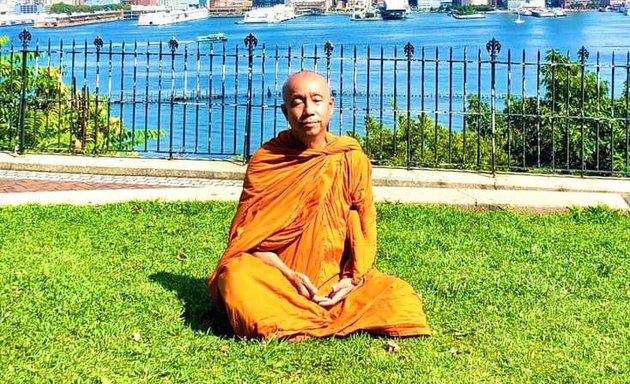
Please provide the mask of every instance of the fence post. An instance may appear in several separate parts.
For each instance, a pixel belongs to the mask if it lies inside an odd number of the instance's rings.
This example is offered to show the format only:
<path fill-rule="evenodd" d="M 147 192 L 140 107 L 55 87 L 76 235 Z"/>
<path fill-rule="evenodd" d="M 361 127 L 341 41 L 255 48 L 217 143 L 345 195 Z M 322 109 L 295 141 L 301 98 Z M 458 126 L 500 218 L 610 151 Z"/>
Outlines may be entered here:
<path fill-rule="evenodd" d="M 174 35 L 169 41 L 168 44 L 171 54 L 171 92 L 170 107 L 169 146 L 169 159 L 173 160 L 173 150 L 174 128 L 174 113 L 175 91 L 175 53 L 177 49 L 179 44 Z"/>
<path fill-rule="evenodd" d="M 411 118 L 411 104 L 410 106 L 411 98 L 411 58 L 413 57 L 415 50 L 414 46 L 409 42 L 404 46 L 404 52 L 406 56 L 407 62 L 407 92 L 406 119 L 407 141 L 407 169 L 410 169 L 411 157 L 412 153 L 411 146 L 411 126 L 410 122 Z"/>
<path fill-rule="evenodd" d="M 104 44 L 103 39 L 98 34 L 93 43 L 96 49 L 96 68 L 95 91 L 95 100 L 94 123 L 94 144 L 93 155 L 97 155 L 98 149 L 99 112 L 99 98 L 100 66 L 100 56 L 101 50 Z"/>
<path fill-rule="evenodd" d="M 496 140 L 495 138 L 496 134 L 496 109 L 495 100 L 496 96 L 495 91 L 496 69 L 496 58 L 500 51 L 501 47 L 500 42 L 494 38 L 486 44 L 486 48 L 491 58 L 491 152 L 491 169 L 493 177 L 496 175 Z"/>
<path fill-rule="evenodd" d="M 253 65 L 254 51 L 257 45 L 258 39 L 251 33 L 245 37 L 244 42 L 248 50 L 248 72 L 247 95 L 246 118 L 246 123 L 244 137 L 244 154 L 243 161 L 246 162 L 250 159 L 251 155 L 251 130 L 252 108 L 252 89 L 253 85 L 252 83 Z"/>
<path fill-rule="evenodd" d="M 585 146 L 584 133 L 584 125 L 585 113 L 584 115 L 585 97 L 584 81 L 585 73 L 585 62 L 589 56 L 589 52 L 583 45 L 578 51 L 578 55 L 580 62 L 581 66 L 580 87 L 581 91 L 580 104 L 580 130 L 581 142 L 580 157 L 582 176 L 586 170 L 585 157 L 585 151 L 584 144 Z"/>
<path fill-rule="evenodd" d="M 18 36 L 20 41 L 22 42 L 22 53 L 21 84 L 21 88 L 19 108 L 18 133 L 19 141 L 15 151 L 17 154 L 22 154 L 25 148 L 25 120 L 26 98 L 26 84 L 28 80 L 27 71 L 27 51 L 28 45 L 32 38 L 31 33 L 25 28 Z"/>

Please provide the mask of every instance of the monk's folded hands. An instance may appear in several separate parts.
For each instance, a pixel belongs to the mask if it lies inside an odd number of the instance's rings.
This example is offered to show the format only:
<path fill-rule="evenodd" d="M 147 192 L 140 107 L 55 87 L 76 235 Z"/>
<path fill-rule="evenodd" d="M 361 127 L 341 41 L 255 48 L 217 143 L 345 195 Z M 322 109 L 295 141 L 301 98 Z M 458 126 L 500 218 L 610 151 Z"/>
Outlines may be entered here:
<path fill-rule="evenodd" d="M 363 280 L 362 280 L 357 284 L 352 283 L 352 278 L 346 277 L 340 280 L 337 284 L 333 285 L 332 289 L 329 295 L 323 300 L 318 301 L 318 304 L 324 307 L 329 307 L 334 305 L 345 299 L 345 297 L 355 290 L 362 284 Z"/>

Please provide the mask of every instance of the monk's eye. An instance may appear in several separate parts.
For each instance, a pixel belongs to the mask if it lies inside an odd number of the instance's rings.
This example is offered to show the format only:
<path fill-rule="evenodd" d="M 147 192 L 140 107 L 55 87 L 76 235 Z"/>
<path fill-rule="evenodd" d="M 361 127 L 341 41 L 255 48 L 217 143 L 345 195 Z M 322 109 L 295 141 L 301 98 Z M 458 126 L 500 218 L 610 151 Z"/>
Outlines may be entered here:
<path fill-rule="evenodd" d="M 291 106 L 294 107 L 298 106 L 302 104 L 303 104 L 303 100 L 299 99 L 293 99 L 291 103 Z"/>

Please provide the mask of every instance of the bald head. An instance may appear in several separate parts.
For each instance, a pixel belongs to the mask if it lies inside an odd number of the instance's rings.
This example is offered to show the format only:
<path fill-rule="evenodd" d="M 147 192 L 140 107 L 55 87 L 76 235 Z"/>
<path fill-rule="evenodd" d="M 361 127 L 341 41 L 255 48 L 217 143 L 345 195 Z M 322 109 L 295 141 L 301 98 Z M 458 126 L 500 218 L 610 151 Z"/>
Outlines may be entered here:
<path fill-rule="evenodd" d="M 304 70 L 293 74 L 287 79 L 283 85 L 282 91 L 284 103 L 286 104 L 288 99 L 286 98 L 290 97 L 294 89 L 300 84 L 307 82 L 309 82 L 317 86 L 317 87 L 323 95 L 325 93 L 327 97 L 330 97 L 330 92 L 327 81 L 324 77 L 316 72 L 307 70 Z"/>

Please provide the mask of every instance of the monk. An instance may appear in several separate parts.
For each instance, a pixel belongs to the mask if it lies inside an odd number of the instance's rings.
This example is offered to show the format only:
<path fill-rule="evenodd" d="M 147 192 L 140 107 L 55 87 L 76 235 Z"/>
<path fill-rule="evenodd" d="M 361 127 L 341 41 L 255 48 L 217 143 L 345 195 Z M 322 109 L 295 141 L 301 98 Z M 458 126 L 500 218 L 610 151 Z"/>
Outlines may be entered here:
<path fill-rule="evenodd" d="M 229 243 L 215 270 L 209 278 L 209 286 L 214 302 L 225 308 L 230 323 L 237 336 L 248 338 L 279 338 L 299 340 L 309 337 L 345 336 L 357 331 L 392 336 L 430 335 L 420 297 L 407 282 L 378 271 L 372 266 L 376 255 L 376 212 L 373 200 L 370 163 L 357 141 L 348 137 L 338 137 L 327 132 L 334 105 L 326 80 L 316 72 L 302 71 L 289 77 L 283 87 L 283 112 L 291 127 L 265 144 L 253 155 L 247 170 L 240 202 L 229 232 Z"/>

